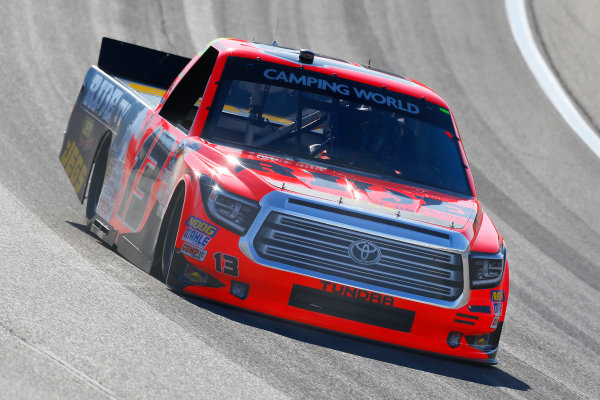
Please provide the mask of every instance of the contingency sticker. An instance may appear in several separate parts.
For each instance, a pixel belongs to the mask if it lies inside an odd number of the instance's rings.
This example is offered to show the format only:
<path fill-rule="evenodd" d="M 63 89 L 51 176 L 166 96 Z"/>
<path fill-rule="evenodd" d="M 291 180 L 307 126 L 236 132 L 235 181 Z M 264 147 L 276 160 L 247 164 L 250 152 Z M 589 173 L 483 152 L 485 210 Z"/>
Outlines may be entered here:
<path fill-rule="evenodd" d="M 495 316 L 490 326 L 491 329 L 496 329 L 498 325 L 499 319 L 501 317 L 497 316 Z"/>
<path fill-rule="evenodd" d="M 186 226 L 188 227 L 185 232 L 182 239 L 186 242 L 202 249 L 205 247 L 216 234 L 219 228 L 191 215 L 186 222 Z"/>
<path fill-rule="evenodd" d="M 206 284 L 208 280 L 208 275 L 205 273 L 196 269 L 192 266 L 188 264 L 184 273 L 180 280 L 189 283 L 193 285 L 201 286 Z"/>
<path fill-rule="evenodd" d="M 492 290 L 491 293 L 491 301 L 494 302 L 500 302 L 505 301 L 504 292 L 503 290 Z"/>
<path fill-rule="evenodd" d="M 487 346 L 487 345 L 489 341 L 489 335 L 484 335 L 478 337 L 474 344 L 481 347 Z"/>
<path fill-rule="evenodd" d="M 503 308 L 503 303 L 501 302 L 493 302 L 494 314 L 495 316 L 499 316 L 502 314 Z"/>
<path fill-rule="evenodd" d="M 85 116 L 79 142 L 81 148 L 84 152 L 90 150 L 94 142 L 94 138 L 92 135 L 94 127 L 94 120 L 89 116 Z"/>
<path fill-rule="evenodd" d="M 207 251 L 203 249 L 197 247 L 187 242 L 184 242 L 182 247 L 181 249 L 181 253 L 185 254 L 195 259 L 203 262 L 207 254 Z"/>

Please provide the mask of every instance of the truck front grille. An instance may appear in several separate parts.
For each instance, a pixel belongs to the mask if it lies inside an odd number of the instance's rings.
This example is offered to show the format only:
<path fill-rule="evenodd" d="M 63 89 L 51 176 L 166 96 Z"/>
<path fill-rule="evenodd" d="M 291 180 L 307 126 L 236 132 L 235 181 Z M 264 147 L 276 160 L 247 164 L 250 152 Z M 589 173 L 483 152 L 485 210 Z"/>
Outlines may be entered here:
<path fill-rule="evenodd" d="M 293 215 L 271 211 L 252 242 L 258 255 L 263 259 L 277 263 L 278 268 L 288 268 L 307 275 L 334 280 L 340 278 L 359 287 L 363 284 L 378 288 L 385 292 L 401 292 L 446 301 L 454 301 L 461 295 L 463 286 L 463 268 L 461 255 L 404 242 L 400 238 L 395 240 L 342 227 L 315 221 Z M 366 248 L 366 253 L 360 253 Z"/>

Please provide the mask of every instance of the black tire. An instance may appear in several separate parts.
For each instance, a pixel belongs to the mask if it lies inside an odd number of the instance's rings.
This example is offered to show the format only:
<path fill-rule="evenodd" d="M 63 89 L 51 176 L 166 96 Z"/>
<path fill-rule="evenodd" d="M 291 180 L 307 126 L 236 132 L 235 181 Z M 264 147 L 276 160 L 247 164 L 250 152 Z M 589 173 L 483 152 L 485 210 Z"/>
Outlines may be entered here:
<path fill-rule="evenodd" d="M 103 139 L 95 158 L 89 182 L 86 210 L 86 219 L 88 227 L 92 225 L 102 188 L 106 169 L 109 149 L 109 140 Z"/>
<path fill-rule="evenodd" d="M 170 206 L 165 216 L 163 223 L 166 224 L 164 239 L 162 243 L 160 263 L 162 275 L 164 280 L 167 280 L 170 267 L 172 262 L 175 249 L 175 245 L 179 228 L 183 206 L 185 194 L 184 190 L 177 190 L 175 195 L 171 201 Z"/>

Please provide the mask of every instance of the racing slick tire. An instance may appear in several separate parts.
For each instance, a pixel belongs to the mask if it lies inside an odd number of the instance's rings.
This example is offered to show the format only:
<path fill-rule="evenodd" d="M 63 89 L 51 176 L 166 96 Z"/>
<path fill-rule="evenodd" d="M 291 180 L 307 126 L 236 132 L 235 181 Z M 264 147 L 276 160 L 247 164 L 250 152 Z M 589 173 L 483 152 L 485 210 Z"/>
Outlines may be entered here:
<path fill-rule="evenodd" d="M 165 228 L 164 239 L 162 242 L 160 261 L 162 276 L 163 280 L 166 282 L 168 278 L 168 274 L 171 266 L 175 250 L 175 246 L 182 213 L 185 194 L 183 187 L 178 187 L 171 201 L 164 219 Z"/>
<path fill-rule="evenodd" d="M 96 210 L 102 189 L 107 163 L 108 155 L 110 146 L 110 142 L 106 137 L 101 140 L 94 162 L 90 176 L 87 199 L 86 210 L 86 220 L 88 228 L 92 226 L 94 219 Z"/>

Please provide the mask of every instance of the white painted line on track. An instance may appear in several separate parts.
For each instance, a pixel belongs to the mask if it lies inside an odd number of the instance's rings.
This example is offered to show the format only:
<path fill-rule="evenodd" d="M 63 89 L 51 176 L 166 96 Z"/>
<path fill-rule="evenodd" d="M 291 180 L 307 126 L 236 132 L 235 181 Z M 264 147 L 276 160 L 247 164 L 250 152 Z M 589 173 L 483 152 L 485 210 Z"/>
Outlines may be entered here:
<path fill-rule="evenodd" d="M 541 88 L 563 118 L 567 123 L 591 150 L 600 158 L 600 138 L 581 115 L 552 71 L 541 54 L 536 44 L 530 27 L 526 9 L 525 0 L 505 0 L 505 7 L 512 33 L 523 57 Z"/>

